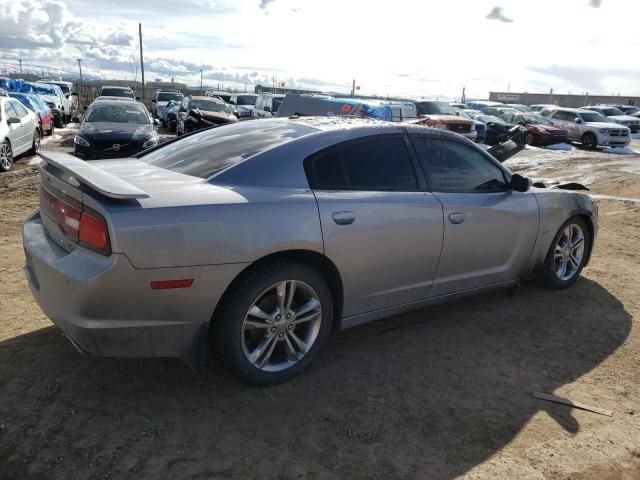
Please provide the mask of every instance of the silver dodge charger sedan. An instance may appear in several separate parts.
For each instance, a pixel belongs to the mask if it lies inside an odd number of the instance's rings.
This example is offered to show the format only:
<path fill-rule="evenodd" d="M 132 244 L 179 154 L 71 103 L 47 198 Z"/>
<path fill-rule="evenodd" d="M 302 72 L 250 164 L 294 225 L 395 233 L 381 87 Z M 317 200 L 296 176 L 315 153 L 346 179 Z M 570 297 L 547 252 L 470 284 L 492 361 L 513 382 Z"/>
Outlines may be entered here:
<path fill-rule="evenodd" d="M 303 370 L 316 358 L 334 328 L 343 329 L 413 309 L 498 288 L 509 289 L 535 276 L 550 288 L 565 288 L 575 283 L 589 259 L 597 232 L 597 207 L 589 195 L 565 190 L 530 189 L 530 180 L 507 171 L 494 157 L 459 135 L 424 127 L 353 119 L 325 118 L 294 118 L 244 122 L 197 132 L 140 153 L 137 158 L 87 162 L 62 153 L 42 152 L 40 207 L 22 227 L 28 282 L 41 308 L 81 351 L 102 356 L 127 357 L 179 357 L 198 370 L 204 366 L 208 345 L 220 354 L 230 371 L 250 384 L 269 384 L 283 381 Z"/>

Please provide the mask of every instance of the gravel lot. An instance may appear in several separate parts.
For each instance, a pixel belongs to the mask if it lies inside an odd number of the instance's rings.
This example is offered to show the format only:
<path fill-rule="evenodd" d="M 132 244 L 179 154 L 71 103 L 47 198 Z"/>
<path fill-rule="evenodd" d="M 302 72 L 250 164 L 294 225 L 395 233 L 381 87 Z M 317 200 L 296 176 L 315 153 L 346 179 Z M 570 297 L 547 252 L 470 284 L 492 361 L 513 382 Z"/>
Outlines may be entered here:
<path fill-rule="evenodd" d="M 524 284 L 513 299 L 499 292 L 399 316 L 334 335 L 320 360 L 305 374 L 281 386 L 251 389 L 226 376 L 213 356 L 209 372 L 197 375 L 177 360 L 123 360 L 82 357 L 36 306 L 24 279 L 20 225 L 37 204 L 38 175 L 31 158 L 21 158 L 12 172 L 0 176 L 0 273 L 3 285 L 0 305 L 0 478 L 103 479 L 113 478 L 266 479 L 406 479 L 496 478 L 605 480 L 640 479 L 640 156 L 588 152 L 575 148 L 569 152 L 530 148 L 507 163 L 512 169 L 546 181 L 584 181 L 600 199 L 600 231 L 592 261 L 579 282 L 569 291 L 547 291 L 533 284 Z M 533 391 L 548 392 L 614 411 L 612 418 L 531 398 Z M 59 130 L 42 147 L 70 151 L 72 130 Z M 638 139 L 631 147 L 640 152 Z"/>

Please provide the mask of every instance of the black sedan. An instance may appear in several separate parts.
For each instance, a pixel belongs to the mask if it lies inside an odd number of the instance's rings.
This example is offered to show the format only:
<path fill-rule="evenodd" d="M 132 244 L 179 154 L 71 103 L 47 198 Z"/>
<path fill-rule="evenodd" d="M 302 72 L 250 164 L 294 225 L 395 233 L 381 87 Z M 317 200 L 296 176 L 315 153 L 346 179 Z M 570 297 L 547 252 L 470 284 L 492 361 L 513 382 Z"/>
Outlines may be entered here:
<path fill-rule="evenodd" d="M 81 124 L 74 138 L 74 152 L 76 156 L 86 160 L 129 157 L 158 143 L 158 137 L 154 121 L 144 105 L 138 102 L 126 102 L 115 100 L 102 101 L 92 103 L 83 116 Z"/>

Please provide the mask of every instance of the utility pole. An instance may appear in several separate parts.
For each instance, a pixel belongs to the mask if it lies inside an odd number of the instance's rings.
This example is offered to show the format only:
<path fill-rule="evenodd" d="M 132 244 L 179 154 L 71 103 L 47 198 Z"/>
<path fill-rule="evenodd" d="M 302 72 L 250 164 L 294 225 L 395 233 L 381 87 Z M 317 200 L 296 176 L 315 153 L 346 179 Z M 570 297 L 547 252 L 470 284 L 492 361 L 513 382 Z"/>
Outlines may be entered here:
<path fill-rule="evenodd" d="M 144 104 L 145 98 L 145 83 L 144 70 L 143 51 L 142 34 L 142 30 L 141 23 L 139 23 L 139 31 L 140 53 L 141 74 L 142 80 L 142 100 Z"/>
<path fill-rule="evenodd" d="M 200 91 L 202 95 L 203 89 L 203 71 L 204 70 L 200 69 Z"/>
<path fill-rule="evenodd" d="M 464 85 L 462 91 L 461 99 L 460 103 L 465 103 L 466 96 L 465 93 L 466 88 Z"/>
<path fill-rule="evenodd" d="M 20 69 L 20 73 L 21 77 L 23 75 L 22 64 L 22 59 L 19 59 Z"/>
<path fill-rule="evenodd" d="M 357 80 L 353 79 L 352 84 L 351 97 L 352 99 L 355 95 L 355 85 L 356 81 Z"/>
<path fill-rule="evenodd" d="M 80 107 L 81 99 L 82 87 L 83 81 L 81 65 L 81 60 L 79 57 L 77 60 L 79 67 L 80 82 L 78 90 L 78 108 Z"/>

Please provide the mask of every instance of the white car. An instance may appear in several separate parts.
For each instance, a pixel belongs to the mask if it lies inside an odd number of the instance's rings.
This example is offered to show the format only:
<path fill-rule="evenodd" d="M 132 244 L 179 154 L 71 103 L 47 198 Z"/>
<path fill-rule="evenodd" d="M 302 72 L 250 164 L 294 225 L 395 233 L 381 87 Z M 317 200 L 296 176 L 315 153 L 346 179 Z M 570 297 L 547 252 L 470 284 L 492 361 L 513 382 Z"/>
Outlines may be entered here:
<path fill-rule="evenodd" d="M 582 109 L 558 108 L 547 115 L 553 125 L 568 131 L 568 140 L 580 142 L 587 148 L 594 149 L 599 146 L 627 146 L 630 141 L 630 129 L 621 125 L 612 122 L 598 112 Z"/>
<path fill-rule="evenodd" d="M 607 117 L 609 120 L 624 126 L 629 127 L 632 133 L 636 133 L 640 132 L 640 118 L 628 115 L 616 107 L 612 106 L 608 106 L 596 106 L 584 107 L 584 109 L 595 111 Z"/>
<path fill-rule="evenodd" d="M 275 115 L 285 96 L 284 94 L 279 94 L 263 93 L 258 96 L 254 108 L 251 113 L 251 118 L 270 118 Z"/>
<path fill-rule="evenodd" d="M 156 91 L 152 100 L 151 111 L 152 115 L 159 118 L 161 116 L 169 101 L 173 100 L 175 101 L 182 102 L 184 98 L 183 94 L 178 91 L 174 90 L 167 91 L 161 90 Z"/>
<path fill-rule="evenodd" d="M 65 110 L 69 116 L 72 114 L 72 110 L 77 107 L 77 93 L 73 92 L 73 83 L 69 81 L 58 80 L 52 79 L 41 79 L 36 83 L 44 83 L 51 84 L 59 86 L 67 100 L 68 105 L 70 108 Z"/>
<path fill-rule="evenodd" d="M 35 155 L 39 150 L 42 133 L 39 126 L 37 115 L 23 106 L 20 102 L 10 97 L 4 96 L 0 96 L 0 171 L 7 171 L 11 169 L 14 158 L 23 153 L 28 152 Z"/>

